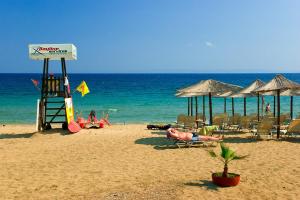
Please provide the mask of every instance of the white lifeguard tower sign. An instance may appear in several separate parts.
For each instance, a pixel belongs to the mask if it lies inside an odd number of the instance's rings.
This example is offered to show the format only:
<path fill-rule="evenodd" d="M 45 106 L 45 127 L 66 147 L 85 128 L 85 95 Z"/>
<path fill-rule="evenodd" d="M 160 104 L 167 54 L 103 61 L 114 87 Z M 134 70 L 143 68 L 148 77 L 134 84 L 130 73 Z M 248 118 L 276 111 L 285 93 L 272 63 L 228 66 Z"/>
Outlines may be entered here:
<path fill-rule="evenodd" d="M 41 95 L 41 97 L 38 108 L 37 120 L 37 124 L 38 130 L 44 130 L 51 129 L 51 123 L 62 123 L 62 127 L 66 129 L 68 128 L 68 123 L 72 117 L 74 118 L 73 106 L 71 108 L 66 105 L 73 105 L 71 96 L 69 82 L 67 76 L 66 68 L 66 64 L 65 60 L 77 60 L 77 51 L 76 47 L 72 44 L 29 44 L 29 55 L 30 59 L 37 60 L 44 60 L 43 69 Z M 61 66 L 62 72 L 61 76 L 54 76 L 53 74 L 49 74 L 49 60 L 61 60 Z"/>
<path fill-rule="evenodd" d="M 77 60 L 77 51 L 76 47 L 72 44 L 30 44 L 29 47 L 29 55 L 30 59 L 37 60 L 45 60 L 43 59 L 48 58 L 51 60 L 61 60 L 61 58 L 64 58 L 66 60 Z"/>

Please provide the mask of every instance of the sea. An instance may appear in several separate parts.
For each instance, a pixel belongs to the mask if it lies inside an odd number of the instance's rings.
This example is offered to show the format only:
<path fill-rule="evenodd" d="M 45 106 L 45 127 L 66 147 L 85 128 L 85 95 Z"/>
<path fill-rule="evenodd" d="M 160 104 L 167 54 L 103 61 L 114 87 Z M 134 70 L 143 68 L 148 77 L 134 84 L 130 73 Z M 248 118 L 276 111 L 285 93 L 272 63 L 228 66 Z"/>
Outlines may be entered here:
<path fill-rule="evenodd" d="M 201 74 L 196 74 L 68 74 L 72 93 L 74 107 L 75 113 L 81 113 L 83 117 L 87 117 L 91 110 L 95 110 L 99 118 L 108 112 L 111 123 L 120 123 L 124 124 L 133 123 L 171 123 L 175 121 L 178 114 L 187 114 L 187 98 L 179 98 L 175 96 L 176 90 L 207 79 L 213 79 L 245 87 L 257 79 L 267 82 L 273 78 L 276 74 L 266 73 L 254 74 Z M 0 76 L 0 124 L 12 124 L 16 123 L 21 124 L 35 123 L 37 102 L 40 97 L 40 91 L 33 84 L 31 79 L 41 80 L 41 74 L 36 73 L 16 74 L 6 74 L 2 73 Z M 224 98 L 213 98 L 213 113 L 222 113 L 224 110 Z M 76 87 L 80 84 L 83 79 L 86 82 L 91 92 L 82 97 L 80 93 L 74 92 Z M 247 113 L 256 113 L 257 109 L 257 97 L 247 98 Z M 290 109 L 290 97 L 281 97 L 281 113 L 289 113 Z M 235 113 L 243 113 L 243 98 L 236 98 L 234 103 L 235 107 Z M 294 97 L 294 117 L 300 115 L 300 97 Z M 283 75 L 296 82 L 300 82 L 300 73 L 289 73 Z M 267 95 L 264 99 L 265 104 L 269 102 L 273 111 L 273 97 Z M 227 112 L 231 114 L 231 99 L 227 98 Z M 202 97 L 199 97 L 199 112 L 202 113 Z M 206 101 L 206 113 L 208 113 L 208 99 Z"/>

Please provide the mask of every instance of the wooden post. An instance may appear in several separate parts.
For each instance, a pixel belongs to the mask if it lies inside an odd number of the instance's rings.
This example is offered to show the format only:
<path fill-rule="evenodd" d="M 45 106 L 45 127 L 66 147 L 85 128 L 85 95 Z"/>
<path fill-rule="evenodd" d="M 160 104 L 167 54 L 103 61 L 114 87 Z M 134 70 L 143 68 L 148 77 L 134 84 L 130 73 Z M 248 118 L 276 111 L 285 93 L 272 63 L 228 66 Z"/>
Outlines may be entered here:
<path fill-rule="evenodd" d="M 195 100 L 195 105 L 196 103 L 195 107 L 196 105 L 195 112 L 196 112 L 195 115 L 196 126 L 198 129 L 198 120 L 197 122 L 198 118 L 198 98 L 196 95 Z"/>
<path fill-rule="evenodd" d="M 246 97 L 244 97 L 244 116 L 246 116 L 246 111 L 247 113 L 246 108 Z"/>
<path fill-rule="evenodd" d="M 259 92 L 257 95 L 257 120 L 260 121 L 260 105 Z"/>
<path fill-rule="evenodd" d="M 48 82 L 49 66 L 49 58 L 46 58 L 45 72 L 45 76 L 43 81 L 45 81 L 44 86 L 44 96 L 42 100 L 43 100 L 42 105 L 43 105 L 42 108 L 42 114 L 43 122 L 42 126 L 44 130 L 46 126 L 46 124 L 47 108 L 46 110 L 47 105 L 45 104 L 47 104 L 46 100 L 48 95 L 48 86 L 49 86 Z"/>
<path fill-rule="evenodd" d="M 198 98 L 196 95 L 195 100 L 195 111 L 196 113 L 195 112 L 196 116 L 196 121 L 198 118 Z"/>
<path fill-rule="evenodd" d="M 205 113 L 205 95 L 203 95 L 203 104 L 202 105 L 203 109 L 202 113 L 203 111 L 203 120 L 204 124 L 206 120 Z"/>
<path fill-rule="evenodd" d="M 190 113 L 191 111 L 191 116 L 193 116 L 193 97 L 191 97 L 190 104 L 191 102 L 191 107 L 190 105 L 191 110 Z"/>
<path fill-rule="evenodd" d="M 235 113 L 234 110 L 234 98 L 232 96 L 232 115 L 233 117 Z"/>
<path fill-rule="evenodd" d="M 210 125 L 213 125 L 213 121 L 212 110 L 212 96 L 210 92 L 209 95 L 209 105 L 210 119 Z"/>
<path fill-rule="evenodd" d="M 227 100 L 225 96 L 224 99 L 224 113 L 228 112 L 227 111 L 226 106 L 227 101 L 226 103 Z"/>
<path fill-rule="evenodd" d="M 63 81 L 64 85 L 63 89 L 64 87 L 64 92 L 65 98 L 66 98 L 70 97 L 70 93 L 69 95 L 68 89 L 65 85 L 65 77 L 67 76 L 66 69 L 65 58 L 61 58 L 61 63 L 62 69 Z"/>
<path fill-rule="evenodd" d="M 190 97 L 188 97 L 188 116 L 190 116 Z"/>
<path fill-rule="evenodd" d="M 43 97 L 43 93 L 45 89 L 46 73 L 47 58 L 44 59 L 43 68 L 42 81 L 41 96 L 41 101 L 43 101 L 44 95 Z"/>
<path fill-rule="evenodd" d="M 280 135 L 280 90 L 277 90 L 277 139 L 279 139 Z"/>
<path fill-rule="evenodd" d="M 292 121 L 293 118 L 293 96 L 291 96 L 290 99 L 290 115 Z"/>
<path fill-rule="evenodd" d="M 273 113 L 274 111 L 273 116 L 275 119 L 276 115 L 276 96 L 274 95 L 273 104 L 274 108 L 273 109 Z"/>
<path fill-rule="evenodd" d="M 263 118 L 264 115 L 264 95 L 261 95 L 261 102 L 262 100 L 261 105 L 261 114 Z"/>

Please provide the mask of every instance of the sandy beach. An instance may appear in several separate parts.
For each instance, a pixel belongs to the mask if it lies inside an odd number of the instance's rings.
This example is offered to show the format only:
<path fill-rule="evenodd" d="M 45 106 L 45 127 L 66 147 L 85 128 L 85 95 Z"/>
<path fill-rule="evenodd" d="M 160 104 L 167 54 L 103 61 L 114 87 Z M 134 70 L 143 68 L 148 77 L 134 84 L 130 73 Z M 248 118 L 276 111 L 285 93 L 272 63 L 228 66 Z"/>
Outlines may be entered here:
<path fill-rule="evenodd" d="M 247 134 L 240 135 L 226 136 L 225 142 L 242 154 L 251 154 L 246 160 L 232 162 L 229 167 L 229 171 L 241 174 L 241 182 L 237 187 L 227 188 L 219 188 L 211 183 L 211 171 L 222 171 L 222 163 L 210 157 L 204 147 L 196 148 L 174 148 L 165 137 L 164 132 L 147 130 L 144 125 L 114 125 L 108 128 L 83 130 L 75 135 L 67 135 L 62 129 L 55 129 L 45 134 L 35 133 L 34 125 L 8 125 L 0 127 L 0 175 L 1 179 L 0 186 L 0 199 L 152 199 L 296 199 L 300 194 L 300 161 L 299 157 L 300 147 L 300 139 L 293 139 L 285 141 L 257 141 L 248 138 Z M 220 147 L 214 147 L 217 151 Z"/>

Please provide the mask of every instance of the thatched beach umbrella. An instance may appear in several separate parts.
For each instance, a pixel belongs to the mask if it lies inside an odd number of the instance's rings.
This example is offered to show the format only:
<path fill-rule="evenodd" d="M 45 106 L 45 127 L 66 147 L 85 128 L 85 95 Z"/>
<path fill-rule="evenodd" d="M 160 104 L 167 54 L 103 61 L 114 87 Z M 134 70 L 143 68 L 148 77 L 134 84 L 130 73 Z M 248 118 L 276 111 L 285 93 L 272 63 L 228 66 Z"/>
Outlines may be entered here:
<path fill-rule="evenodd" d="M 299 89 L 295 90 L 297 89 L 290 89 L 285 91 L 284 91 L 279 94 L 282 96 L 290 96 L 290 116 L 292 120 L 293 118 L 293 97 L 296 96 L 300 96 L 300 91 Z"/>
<path fill-rule="evenodd" d="M 209 80 L 205 80 L 201 81 L 200 82 L 183 89 L 182 89 L 178 91 L 187 94 L 195 94 L 195 96 L 201 96 L 208 95 L 209 97 L 209 106 L 210 120 L 210 124 L 213 124 L 212 115 L 212 95 L 216 95 L 222 93 L 224 93 L 230 91 L 237 91 L 241 89 L 241 87 L 236 85 L 229 84 L 214 80 L 210 79 Z"/>
<path fill-rule="evenodd" d="M 188 115 L 191 116 L 189 115 L 193 116 L 193 103 L 192 99 L 195 98 L 195 116 L 197 121 L 198 113 L 198 96 L 202 96 L 198 94 L 200 93 L 188 93 L 180 92 L 180 91 L 175 94 L 176 97 L 183 97 L 188 98 Z M 205 115 L 205 110 L 203 112 L 204 114 L 202 115 Z M 203 101 L 203 104 L 205 104 L 205 101 Z M 204 96 L 203 97 L 204 99 Z"/>
<path fill-rule="evenodd" d="M 202 107 L 202 118 L 203 116 L 202 120 L 205 121 L 205 94 L 195 93 L 190 93 L 180 92 L 180 90 L 178 90 L 178 92 L 174 95 L 177 97 L 187 97 L 189 99 L 195 98 L 195 103 L 196 107 L 195 112 L 195 120 L 198 120 L 198 96 L 202 96 L 203 101 L 202 105 L 203 109 Z M 190 100 L 188 102 L 188 110 L 189 114 L 191 112 L 190 109 L 191 105 L 190 107 Z"/>
<path fill-rule="evenodd" d="M 231 97 L 232 103 L 232 116 L 234 116 L 234 97 L 230 96 L 235 92 L 231 91 L 228 91 L 230 92 L 226 92 L 222 94 L 215 96 L 218 97 L 223 97 L 224 99 L 224 113 L 226 113 L 226 101 L 227 97 Z"/>
<path fill-rule="evenodd" d="M 262 81 L 258 79 L 257 79 L 248 86 L 243 89 L 237 93 L 231 96 L 234 97 L 243 97 L 244 99 L 244 116 L 246 116 L 246 98 L 248 97 L 252 97 L 257 96 L 257 112 L 258 122 L 259 120 L 259 116 L 260 116 L 259 112 L 260 108 L 259 93 L 255 94 L 254 91 L 258 88 L 262 87 L 265 83 Z"/>
<path fill-rule="evenodd" d="M 254 91 L 259 92 L 263 92 L 276 91 L 277 93 L 277 138 L 279 138 L 280 134 L 280 92 L 289 89 L 298 89 L 300 88 L 300 84 L 299 84 L 288 79 L 283 76 L 284 75 L 278 74 L 280 75 L 277 75 L 271 80 L 263 86 Z"/>
<path fill-rule="evenodd" d="M 247 102 L 246 99 L 248 97 L 253 97 L 256 95 L 252 94 L 248 94 L 244 93 L 246 94 L 241 93 L 237 93 L 232 95 L 229 97 L 236 98 L 243 98 L 244 102 L 243 100 L 244 108 L 243 106 L 244 114 L 243 112 L 244 116 L 246 116 L 247 112 L 246 103 Z"/>

